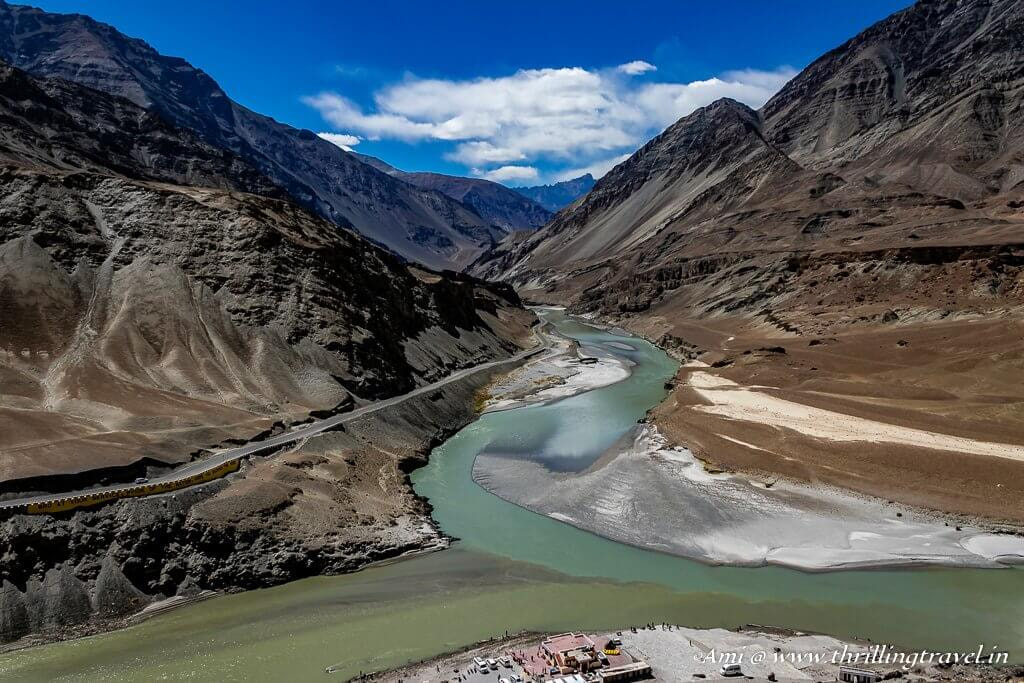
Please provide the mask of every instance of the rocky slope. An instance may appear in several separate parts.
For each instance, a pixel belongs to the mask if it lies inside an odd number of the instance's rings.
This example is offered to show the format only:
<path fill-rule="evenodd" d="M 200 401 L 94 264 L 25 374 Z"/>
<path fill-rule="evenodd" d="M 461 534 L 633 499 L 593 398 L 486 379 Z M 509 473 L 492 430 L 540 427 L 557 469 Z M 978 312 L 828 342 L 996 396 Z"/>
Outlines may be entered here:
<path fill-rule="evenodd" d="M 161 55 L 145 42 L 125 36 L 112 27 L 80 15 L 51 14 L 31 7 L 6 4 L 0 0 L 0 59 L 36 75 L 58 77 L 121 97 L 153 112 L 176 127 L 186 129 L 210 145 L 235 154 L 272 181 L 298 203 L 342 227 L 350 227 L 404 257 L 435 268 L 462 268 L 505 233 L 442 192 L 417 188 L 359 162 L 355 157 L 308 131 L 295 129 L 249 110 L 230 99 L 211 77 L 182 59 Z"/>
<path fill-rule="evenodd" d="M 595 179 L 588 173 L 580 177 L 548 185 L 527 187 L 515 187 L 514 190 L 538 203 L 549 211 L 554 213 L 578 200 L 589 192 L 595 184 Z"/>
<path fill-rule="evenodd" d="M 125 98 L 60 79 L 37 77 L 0 64 L 0 397 L 0 496 L 75 489 L 164 470 L 221 444 L 277 430 L 319 411 L 345 410 L 365 401 L 400 394 L 470 365 L 510 355 L 527 343 L 533 318 L 509 287 L 411 266 L 363 238 L 297 206 L 253 164 Z M 473 393 L 488 377 L 474 376 L 299 444 L 291 452 L 250 464 L 230 479 L 154 498 L 134 499 L 60 516 L 9 515 L 0 525 L 0 641 L 32 634 L 58 638 L 103 627 L 163 597 L 265 586 L 302 576 L 352 570 L 370 561 L 437 544 L 440 539 L 404 477 L 437 440 L 472 419 Z"/>
<path fill-rule="evenodd" d="M 353 153 L 359 160 L 392 176 L 424 189 L 439 191 L 465 205 L 491 224 L 509 231 L 534 229 L 543 225 L 551 218 L 552 212 L 529 198 L 498 183 L 476 178 L 468 178 L 435 173 L 401 171 L 374 157 L 357 153 Z"/>
<path fill-rule="evenodd" d="M 203 591 L 235 591 L 266 587 L 303 577 L 354 571 L 369 563 L 447 544 L 430 519 L 428 504 L 414 496 L 406 473 L 424 464 L 428 451 L 437 443 L 473 419 L 474 393 L 487 384 L 489 373 L 481 373 L 348 424 L 344 430 L 317 435 L 291 451 L 255 461 L 230 478 L 167 495 L 125 500 L 106 506 L 62 516 L 17 516 L 0 521 L 0 642 L 14 647 L 77 636 L 122 625 L 142 608 L 171 597 L 187 600 Z"/>
<path fill-rule="evenodd" d="M 237 190 L 274 190 L 264 177 L 232 153 L 217 149 L 126 100 L 63 81 L 33 78 L 16 69 L 0 66 L 0 187 L 0 306 L 5 322 L 0 339 L 1 413 L 9 427 L 0 438 L 3 491 L 18 490 L 16 481 L 144 462 L 172 463 L 187 459 L 197 447 L 264 431 L 277 415 L 300 415 L 350 402 L 398 394 L 462 366 L 510 353 L 529 324 L 510 289 L 411 268 L 364 240 L 286 202 Z"/>
<path fill-rule="evenodd" d="M 1023 444 L 1021 397 L 1020 328 L 1024 313 L 1024 55 L 1016 45 L 1024 23 L 1024 5 L 1008 0 L 919 2 L 876 25 L 812 63 L 757 112 L 731 100 L 720 100 L 683 118 L 602 178 L 588 195 L 526 239 L 506 242 L 475 265 L 472 272 L 513 282 L 525 296 L 613 318 L 672 349 L 678 356 L 719 364 L 715 371 L 740 384 L 766 385 L 792 401 L 958 435 Z M 1007 469 L 1020 481 L 1020 463 L 938 458 L 927 448 L 831 444 L 823 450 L 821 439 L 710 416 L 695 393 L 681 386 L 658 415 L 666 432 L 722 466 L 767 470 L 805 479 L 821 479 L 885 497 L 995 517 L 1019 518 L 1020 487 L 1007 485 Z"/>

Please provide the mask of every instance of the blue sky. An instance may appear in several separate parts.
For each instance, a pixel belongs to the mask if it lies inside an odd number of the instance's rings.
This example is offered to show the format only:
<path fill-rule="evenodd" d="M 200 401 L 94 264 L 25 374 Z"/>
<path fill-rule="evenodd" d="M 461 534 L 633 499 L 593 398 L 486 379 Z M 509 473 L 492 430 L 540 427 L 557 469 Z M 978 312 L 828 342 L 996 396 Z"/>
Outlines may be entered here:
<path fill-rule="evenodd" d="M 150 44 L 163 53 L 182 57 L 211 74 L 237 102 L 289 124 L 334 135 L 333 140 L 402 168 L 486 177 L 513 185 L 555 181 L 589 169 L 599 174 L 682 115 L 723 95 L 758 106 L 797 70 L 877 20 L 909 4 L 906 0 L 778 0 L 774 2 L 581 2 L 400 2 L 224 1 L 176 0 L 164 3 L 117 0 L 40 0 L 37 4 L 49 11 L 86 13 Z"/>

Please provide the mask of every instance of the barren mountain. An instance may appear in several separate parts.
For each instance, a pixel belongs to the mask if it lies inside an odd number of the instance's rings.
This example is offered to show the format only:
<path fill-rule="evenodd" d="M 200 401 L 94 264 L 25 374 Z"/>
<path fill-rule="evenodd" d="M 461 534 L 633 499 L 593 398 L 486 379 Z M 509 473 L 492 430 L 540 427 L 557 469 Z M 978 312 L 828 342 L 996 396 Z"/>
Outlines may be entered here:
<path fill-rule="evenodd" d="M 279 415 L 299 416 L 347 402 L 401 393 L 462 366 L 509 353 L 522 333 L 515 295 L 507 289 L 413 269 L 363 239 L 286 202 L 237 190 L 273 190 L 273 185 L 233 154 L 213 147 L 129 101 L 64 81 L 35 78 L 7 66 L 0 67 L 0 187 L 0 309 L 5 323 L 0 334 L 0 372 L 4 378 L 0 410 L 7 426 L 0 441 L 0 478 L 11 491 L 16 479 L 148 461 L 177 462 L 200 446 L 264 430 Z"/>
<path fill-rule="evenodd" d="M 558 211 L 583 197 L 596 184 L 592 174 L 588 173 L 582 176 L 548 185 L 512 188 L 517 192 L 531 199 L 553 213 Z"/>
<path fill-rule="evenodd" d="M 673 349 L 682 358 L 701 358 L 726 380 L 767 386 L 786 401 L 946 433 L 1022 445 L 1024 290 L 1024 81 L 1024 5 L 1013 0 L 921 2 L 877 24 L 809 65 L 759 111 L 724 99 L 684 117 L 598 181 L 592 192 L 527 239 L 507 242 L 475 266 L 473 272 L 514 282 L 526 296 L 615 319 Z M 883 442 L 844 447 L 789 428 L 756 426 L 752 417 L 726 419 L 727 408 L 709 408 L 685 370 L 678 389 L 657 416 L 667 433 L 718 464 L 825 481 L 908 502 L 1019 520 L 1024 498 L 1024 462 L 998 462 L 978 456 L 940 457 L 926 443 L 910 448 Z"/>
<path fill-rule="evenodd" d="M 361 161 L 392 176 L 424 189 L 439 191 L 465 205 L 491 224 L 510 231 L 534 229 L 544 224 L 551 218 L 552 212 L 525 196 L 498 183 L 478 178 L 468 178 L 435 173 L 402 171 L 374 157 L 357 153 L 352 153 Z"/>
<path fill-rule="evenodd" d="M 370 167 L 309 131 L 296 129 L 249 110 L 230 99 L 211 77 L 182 59 L 161 55 L 145 42 L 125 36 L 112 27 L 82 15 L 52 14 L 30 7 L 7 4 L 0 0 L 0 59 L 36 75 L 58 77 L 125 98 L 176 126 L 189 130 L 210 145 L 234 153 L 286 192 L 293 200 L 342 227 L 350 227 L 408 259 L 433 267 L 461 269 L 505 233 L 441 192 L 417 188 Z"/>
<path fill-rule="evenodd" d="M 0 63 L 0 471 L 0 499 L 42 491 L 75 491 L 157 473 L 216 449 L 435 381 L 460 368 L 510 356 L 529 342 L 533 315 L 522 308 L 512 288 L 412 266 L 362 237 L 295 204 L 254 162 L 124 97 L 53 77 L 42 78 Z M 298 577 L 355 570 L 370 562 L 444 542 L 429 523 L 428 508 L 412 494 L 405 472 L 423 463 L 433 443 L 473 419 L 473 395 L 489 378 L 478 372 L 290 446 L 288 452 L 246 463 L 232 476 L 165 496 L 128 499 L 59 516 L 20 514 L 5 508 L 0 519 L 0 643 L 42 631 L 54 639 L 85 633 L 168 596 L 268 586 Z M 458 206 L 446 197 L 437 206 Z"/>

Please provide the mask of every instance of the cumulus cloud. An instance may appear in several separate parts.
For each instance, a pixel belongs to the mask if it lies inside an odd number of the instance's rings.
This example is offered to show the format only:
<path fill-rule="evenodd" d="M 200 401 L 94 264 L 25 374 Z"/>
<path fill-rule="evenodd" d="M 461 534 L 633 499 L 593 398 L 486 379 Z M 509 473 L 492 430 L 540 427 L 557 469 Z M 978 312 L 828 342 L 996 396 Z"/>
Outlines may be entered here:
<path fill-rule="evenodd" d="M 519 181 L 536 181 L 539 177 L 539 172 L 535 167 L 525 166 L 505 165 L 489 171 L 475 168 L 470 171 L 475 176 L 498 182 Z"/>
<path fill-rule="evenodd" d="M 317 109 L 325 120 L 337 127 L 358 130 L 371 140 L 378 140 L 382 138 L 395 138 L 405 140 L 421 139 L 433 136 L 433 124 L 412 121 L 403 115 L 386 113 L 368 114 L 363 113 L 358 105 L 348 99 L 334 93 L 322 93 L 316 96 L 303 98 L 305 103 Z"/>
<path fill-rule="evenodd" d="M 364 108 L 336 92 L 324 92 L 304 98 L 304 102 L 315 109 L 336 129 L 354 133 L 371 140 L 386 138 L 413 142 L 426 140 L 449 141 L 453 146 L 445 158 L 477 170 L 482 178 L 491 174 L 511 179 L 510 173 L 522 173 L 541 164 L 568 169 L 559 176 L 585 168 L 608 169 L 608 163 L 623 156 L 681 117 L 722 97 L 730 97 L 757 108 L 796 73 L 788 67 L 772 71 L 740 70 L 693 82 L 653 82 L 649 79 L 622 78 L 653 71 L 655 66 L 639 60 L 608 69 L 590 70 L 577 67 L 525 69 L 506 76 L 460 80 L 426 79 L 408 76 L 375 92 L 372 106 Z"/>
<path fill-rule="evenodd" d="M 486 141 L 475 141 L 458 144 L 454 151 L 445 155 L 446 159 L 471 166 L 522 160 L 526 158 L 526 154 L 518 149 L 506 147 L 498 147 Z"/>
<path fill-rule="evenodd" d="M 629 75 L 638 75 L 652 71 L 656 71 L 657 67 L 654 65 L 642 60 L 635 60 L 630 62 L 619 65 L 616 69 L 619 72 Z"/>
<path fill-rule="evenodd" d="M 358 144 L 361 139 L 357 136 L 348 134 L 324 132 L 317 133 L 317 136 L 347 151 L 352 151 L 352 147 Z"/>

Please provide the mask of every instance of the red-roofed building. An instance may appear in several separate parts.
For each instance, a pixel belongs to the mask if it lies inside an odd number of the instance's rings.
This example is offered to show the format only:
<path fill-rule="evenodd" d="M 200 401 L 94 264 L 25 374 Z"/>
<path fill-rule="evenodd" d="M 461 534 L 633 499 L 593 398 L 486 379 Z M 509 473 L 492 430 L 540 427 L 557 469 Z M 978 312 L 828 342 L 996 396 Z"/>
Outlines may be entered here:
<path fill-rule="evenodd" d="M 544 653 L 552 661 L 554 665 L 564 672 L 582 670 L 586 671 L 598 667 L 598 661 L 593 640 L 585 634 L 579 633 L 565 633 L 550 637 L 542 641 L 541 646 Z"/>

